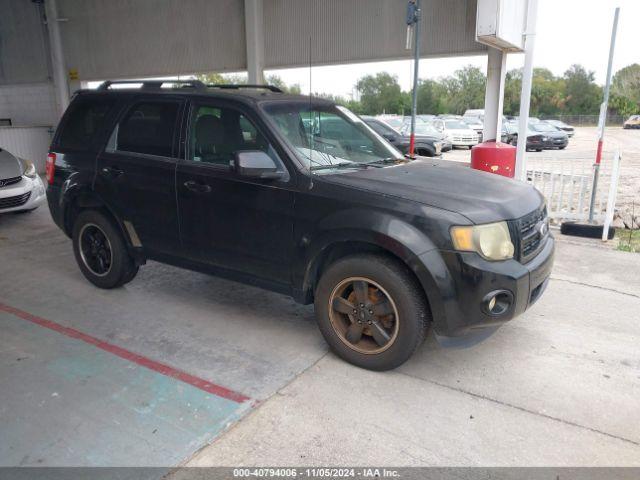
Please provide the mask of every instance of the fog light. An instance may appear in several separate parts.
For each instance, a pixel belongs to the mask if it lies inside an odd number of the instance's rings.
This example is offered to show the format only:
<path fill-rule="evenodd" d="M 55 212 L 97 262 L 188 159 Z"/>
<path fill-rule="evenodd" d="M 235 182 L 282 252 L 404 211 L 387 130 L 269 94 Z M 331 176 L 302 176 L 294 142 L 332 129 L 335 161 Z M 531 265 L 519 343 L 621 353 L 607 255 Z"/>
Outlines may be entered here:
<path fill-rule="evenodd" d="M 514 298 L 512 292 L 505 290 L 498 290 L 489 293 L 484 298 L 482 303 L 484 312 L 492 316 L 499 316 L 508 312 L 513 303 Z"/>

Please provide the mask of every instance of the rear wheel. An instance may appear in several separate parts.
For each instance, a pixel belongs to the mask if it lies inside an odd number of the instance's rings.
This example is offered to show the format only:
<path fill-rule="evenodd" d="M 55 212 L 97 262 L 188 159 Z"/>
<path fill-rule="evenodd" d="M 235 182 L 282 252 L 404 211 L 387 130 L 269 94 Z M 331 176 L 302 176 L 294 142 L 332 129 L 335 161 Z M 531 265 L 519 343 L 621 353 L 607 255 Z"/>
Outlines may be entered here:
<path fill-rule="evenodd" d="M 89 210 L 80 213 L 75 221 L 73 229 L 73 247 L 76 260 L 84 276 L 92 283 L 101 288 L 109 289 L 119 287 L 132 280 L 137 273 L 138 269 L 128 252 L 122 234 L 110 219 L 101 212 L 93 210 Z"/>
<path fill-rule="evenodd" d="M 430 322 L 430 313 L 423 292 L 415 279 L 404 265 L 390 258 L 379 255 L 366 254 L 346 257 L 329 266 L 320 279 L 315 294 L 315 307 L 318 324 L 325 339 L 335 353 L 346 361 L 366 369 L 382 371 L 395 368 L 408 360 L 425 338 L 426 330 Z"/>

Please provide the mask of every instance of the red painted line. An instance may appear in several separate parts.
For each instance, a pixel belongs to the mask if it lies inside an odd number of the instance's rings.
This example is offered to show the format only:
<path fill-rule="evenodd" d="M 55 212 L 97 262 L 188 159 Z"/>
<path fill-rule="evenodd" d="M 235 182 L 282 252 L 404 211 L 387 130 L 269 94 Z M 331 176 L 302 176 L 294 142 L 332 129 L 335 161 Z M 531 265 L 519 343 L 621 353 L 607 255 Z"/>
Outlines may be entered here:
<path fill-rule="evenodd" d="M 197 377 L 162 363 L 153 360 L 69 327 L 64 326 L 50 320 L 36 316 L 0 302 L 0 310 L 22 319 L 72 338 L 85 342 L 107 352 L 166 376 L 183 382 L 208 393 L 239 403 L 250 401 L 250 398 L 240 393 Z"/>

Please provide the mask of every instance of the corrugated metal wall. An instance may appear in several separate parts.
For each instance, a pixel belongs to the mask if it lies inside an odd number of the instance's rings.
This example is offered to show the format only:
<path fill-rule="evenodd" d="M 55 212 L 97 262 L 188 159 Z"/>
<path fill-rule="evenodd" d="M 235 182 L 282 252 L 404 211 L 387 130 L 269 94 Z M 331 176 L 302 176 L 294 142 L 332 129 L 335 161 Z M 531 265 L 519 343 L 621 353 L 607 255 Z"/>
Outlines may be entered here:
<path fill-rule="evenodd" d="M 48 54 L 45 44 L 45 32 L 39 12 L 39 6 L 31 1 L 23 0 L 0 0 L 0 84 L 11 84 L 48 81 Z"/>
<path fill-rule="evenodd" d="M 131 78 L 145 76 L 157 76 L 216 70 L 223 71 L 243 70 L 246 64 L 246 55 L 244 21 L 244 2 L 240 0 L 111 0 L 107 1 L 67 0 L 58 0 L 59 14 L 69 20 L 60 26 L 67 66 L 77 69 L 81 80 L 95 80 L 111 78 Z"/>
<path fill-rule="evenodd" d="M 58 0 L 61 33 L 67 68 L 77 70 L 81 80 L 171 75 L 197 72 L 242 70 L 246 68 L 244 0 Z M 302 66 L 308 65 L 310 38 L 312 62 L 316 65 L 391 59 L 410 58 L 412 53 L 404 48 L 406 32 L 405 17 L 406 0 L 264 0 L 265 62 L 267 68 Z M 48 67 L 44 35 L 36 4 L 28 0 L 0 0 L 0 84 L 46 81 Z M 475 29 L 476 0 L 424 0 L 422 54 L 426 57 L 482 53 L 486 48 L 474 41 Z"/>
<path fill-rule="evenodd" d="M 310 44 L 312 64 L 347 63 L 412 57 L 412 52 L 405 49 L 406 31 L 405 16 L 406 0 L 266 0 L 264 6 L 265 28 L 265 62 L 268 68 L 308 65 Z M 475 42 L 476 0 L 423 0 L 421 57 L 450 56 L 483 53 L 487 48 Z"/>
<path fill-rule="evenodd" d="M 21 158 L 32 161 L 35 165 L 38 172 L 44 172 L 46 158 L 53 133 L 53 129 L 49 127 L 0 127 L 0 147 Z"/>

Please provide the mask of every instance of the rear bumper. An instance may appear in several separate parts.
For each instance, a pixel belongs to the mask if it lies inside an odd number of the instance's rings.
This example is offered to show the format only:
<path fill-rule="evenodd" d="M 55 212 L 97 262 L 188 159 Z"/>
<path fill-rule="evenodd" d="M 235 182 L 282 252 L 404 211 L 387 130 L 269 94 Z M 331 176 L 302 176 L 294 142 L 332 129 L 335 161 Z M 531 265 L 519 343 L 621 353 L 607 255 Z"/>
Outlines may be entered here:
<path fill-rule="evenodd" d="M 17 211 L 25 211 L 35 209 L 44 203 L 46 198 L 45 187 L 39 176 L 33 179 L 24 176 L 21 181 L 15 184 L 6 187 L 0 188 L 0 213 L 5 213 Z"/>
<path fill-rule="evenodd" d="M 515 260 L 492 262 L 485 260 L 476 253 L 435 250 L 424 254 L 420 257 L 421 262 L 426 266 L 435 264 L 435 255 L 439 255 L 440 267 L 433 278 L 439 292 L 426 292 L 433 310 L 435 336 L 445 345 L 469 345 L 485 338 L 503 324 L 521 314 L 538 300 L 546 288 L 553 264 L 555 247 L 553 236 L 549 236 L 544 246 L 538 255 L 525 265 Z M 512 299 L 510 305 L 505 311 L 498 315 L 488 313 L 486 307 L 487 295 L 498 291 L 508 292 Z"/>

